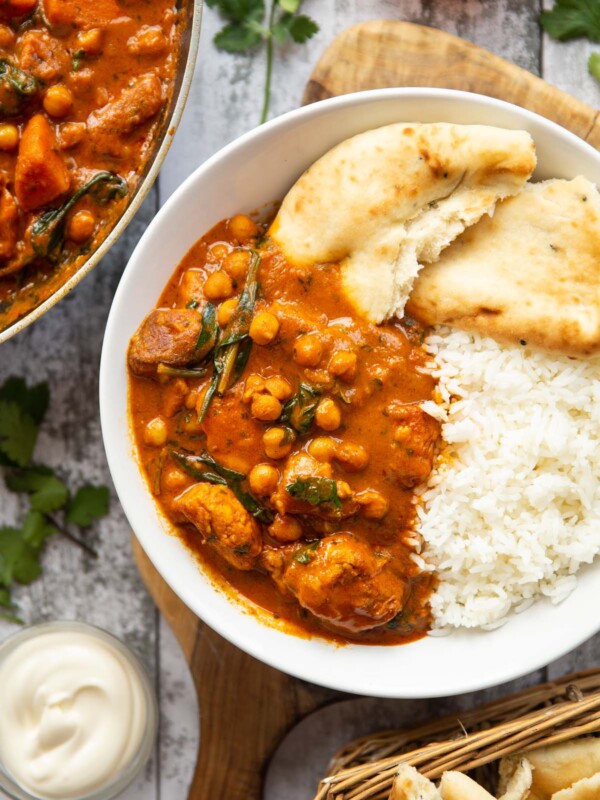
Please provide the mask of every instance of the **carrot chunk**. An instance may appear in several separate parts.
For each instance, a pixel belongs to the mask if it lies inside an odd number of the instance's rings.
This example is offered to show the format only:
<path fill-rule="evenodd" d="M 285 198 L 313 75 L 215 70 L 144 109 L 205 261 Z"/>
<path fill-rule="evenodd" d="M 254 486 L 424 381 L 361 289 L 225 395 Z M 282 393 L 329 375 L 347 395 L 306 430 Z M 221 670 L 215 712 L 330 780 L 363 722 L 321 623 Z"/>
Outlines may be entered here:
<path fill-rule="evenodd" d="M 71 25 L 80 26 L 84 24 L 89 27 L 106 25 L 112 20 L 124 15 L 115 0 L 43 0 L 44 12 L 50 24 L 58 26 L 63 25 Z"/>
<path fill-rule="evenodd" d="M 55 134 L 47 119 L 42 114 L 36 114 L 28 122 L 21 137 L 15 173 L 15 193 L 23 210 L 32 210 L 47 204 L 67 191 L 70 184 L 69 171 L 58 149 Z"/>

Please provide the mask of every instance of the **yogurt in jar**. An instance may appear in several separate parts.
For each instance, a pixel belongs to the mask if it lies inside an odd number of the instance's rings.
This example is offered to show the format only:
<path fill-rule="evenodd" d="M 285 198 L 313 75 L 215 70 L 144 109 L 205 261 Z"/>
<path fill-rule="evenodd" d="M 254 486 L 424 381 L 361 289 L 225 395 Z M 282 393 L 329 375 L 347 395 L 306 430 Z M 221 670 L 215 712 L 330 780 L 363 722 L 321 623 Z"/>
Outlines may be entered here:
<path fill-rule="evenodd" d="M 151 726 L 151 740 L 155 736 L 156 713 L 149 700 L 148 682 L 133 656 L 117 641 L 97 629 L 75 623 L 39 625 L 39 633 L 25 637 L 13 644 L 6 656 L 0 659 L 0 763 L 17 784 L 33 796 L 45 800 L 72 800 L 95 795 L 125 773 L 136 759 Z"/>

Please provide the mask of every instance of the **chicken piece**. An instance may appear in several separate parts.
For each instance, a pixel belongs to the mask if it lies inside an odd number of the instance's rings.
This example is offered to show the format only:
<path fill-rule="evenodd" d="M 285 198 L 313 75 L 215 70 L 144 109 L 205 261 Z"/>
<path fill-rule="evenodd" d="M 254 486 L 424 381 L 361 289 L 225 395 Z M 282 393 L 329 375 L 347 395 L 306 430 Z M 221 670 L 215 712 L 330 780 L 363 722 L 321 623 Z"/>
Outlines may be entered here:
<path fill-rule="evenodd" d="M 59 150 L 54 131 L 46 118 L 41 114 L 36 114 L 27 122 L 21 138 L 15 171 L 15 193 L 21 207 L 27 211 L 39 208 L 58 198 L 68 190 L 70 185 L 70 175 L 69 170 Z"/>
<path fill-rule="evenodd" d="M 17 51 L 19 55 L 19 65 L 24 71 L 29 73 L 39 80 L 46 83 L 56 80 L 68 71 L 70 64 L 70 57 L 63 45 L 46 31 L 40 30 L 31 30 L 24 33 L 19 41 Z"/>
<path fill-rule="evenodd" d="M 163 105 L 162 85 L 160 79 L 154 74 L 150 73 L 136 78 L 115 98 L 98 110 L 91 113 L 88 119 L 88 131 L 96 151 L 119 157 L 124 146 L 118 142 L 119 137 L 129 134 L 140 125 L 154 116 L 160 111 Z M 118 146 L 115 150 L 115 140 Z"/>
<path fill-rule="evenodd" d="M 244 413 L 240 397 L 242 386 L 238 383 L 221 398 L 215 397 L 203 422 L 203 429 L 207 436 L 206 443 L 208 451 L 218 462 L 231 469 L 247 474 L 257 462 L 257 453 L 261 453 L 264 424 Z"/>
<path fill-rule="evenodd" d="M 358 510 L 358 504 L 354 499 L 351 491 L 346 483 L 341 481 L 333 481 L 333 472 L 331 464 L 319 461 L 306 452 L 299 452 L 290 456 L 287 461 L 277 490 L 271 498 L 278 512 L 283 516 L 287 514 L 299 514 L 316 516 L 327 519 L 342 519 L 352 515 Z M 308 485 L 315 478 L 314 484 L 318 490 L 320 484 L 324 491 L 324 496 L 329 495 L 332 489 L 331 483 L 335 482 L 335 490 L 341 504 L 329 501 L 312 503 L 290 493 L 287 487 L 294 486 Z"/>
<path fill-rule="evenodd" d="M 375 553 L 363 542 L 350 533 L 342 532 L 325 537 L 319 542 L 303 546 L 293 545 L 263 552 L 262 563 L 280 589 L 295 596 L 299 604 L 329 625 L 347 632 L 357 633 L 385 624 L 403 609 L 407 592 L 406 582 L 394 572 L 390 565 L 390 556 L 382 552 Z"/>
<path fill-rule="evenodd" d="M 440 434 L 440 423 L 415 404 L 404 404 L 395 400 L 386 409 L 388 416 L 396 425 L 390 460 L 390 467 L 396 478 L 403 486 L 410 488 L 425 481 L 431 472 L 435 449 L 435 444 Z"/>
<path fill-rule="evenodd" d="M 232 491 L 227 486 L 199 483 L 188 489 L 174 501 L 174 510 L 184 515 L 198 530 L 204 541 L 211 544 L 227 562 L 238 570 L 249 570 L 253 568 L 262 548 L 262 539 L 259 524 L 241 504 Z"/>
<path fill-rule="evenodd" d="M 153 376 L 159 363 L 175 367 L 183 367 L 194 363 L 197 359 L 196 346 L 202 325 L 201 316 L 195 309 L 155 309 L 147 316 L 131 339 L 128 352 L 128 364 L 134 374 L 142 376 Z"/>
<path fill-rule="evenodd" d="M 13 196 L 6 186 L 6 178 L 0 174 L 0 261 L 6 260 L 12 257 L 15 253 L 19 236 L 18 225 L 19 217 L 17 204 Z"/>

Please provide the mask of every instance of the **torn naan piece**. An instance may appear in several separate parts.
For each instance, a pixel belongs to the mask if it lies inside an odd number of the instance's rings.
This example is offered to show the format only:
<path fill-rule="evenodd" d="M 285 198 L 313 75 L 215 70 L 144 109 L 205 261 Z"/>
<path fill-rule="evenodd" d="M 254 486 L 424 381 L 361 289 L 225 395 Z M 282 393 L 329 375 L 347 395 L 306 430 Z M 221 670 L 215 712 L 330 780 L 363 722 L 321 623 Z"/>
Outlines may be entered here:
<path fill-rule="evenodd" d="M 395 777 L 388 800 L 443 800 L 434 784 L 420 773 L 415 767 L 407 764 L 401 764 Z"/>
<path fill-rule="evenodd" d="M 500 777 L 499 792 L 501 793 L 498 800 L 527 800 L 532 783 L 532 770 L 530 762 L 525 757 L 514 757 L 510 759 L 503 759 L 500 764 Z"/>
<path fill-rule="evenodd" d="M 394 315 L 402 316 L 412 284 L 422 265 L 436 260 L 441 251 L 469 226 L 493 211 L 497 201 L 518 193 L 531 175 L 536 163 L 534 143 L 528 133 L 485 126 L 456 125 L 447 123 L 414 124 L 400 123 L 368 131 L 338 144 L 310 167 L 289 191 L 269 232 L 272 240 L 281 248 L 288 261 L 299 266 L 312 263 L 341 262 L 343 289 L 356 309 L 375 323 Z"/>
<path fill-rule="evenodd" d="M 551 800 L 599 800 L 600 796 L 600 773 L 589 778 L 585 778 L 577 782 L 570 787 L 557 792 L 553 795 Z"/>
<path fill-rule="evenodd" d="M 520 194 L 497 205 L 493 217 L 486 217 L 463 233 L 440 257 L 438 261 L 425 267 L 416 281 L 406 309 L 407 314 L 429 325 L 444 324 L 478 333 L 514 344 L 527 344 L 571 356 L 584 357 L 600 351 L 600 195 L 596 187 L 582 176 L 569 181 L 558 179 L 527 185 Z"/>
<path fill-rule="evenodd" d="M 440 783 L 439 790 L 443 800 L 495 800 L 494 797 L 476 782 L 463 773 L 450 771 L 443 774 Z"/>
<path fill-rule="evenodd" d="M 563 789 L 568 788 L 580 780 L 590 778 L 600 771 L 600 738 L 586 737 L 572 741 L 540 748 L 527 753 L 527 759 L 530 763 L 533 773 L 532 784 L 527 800 L 552 800 L 554 794 Z"/>

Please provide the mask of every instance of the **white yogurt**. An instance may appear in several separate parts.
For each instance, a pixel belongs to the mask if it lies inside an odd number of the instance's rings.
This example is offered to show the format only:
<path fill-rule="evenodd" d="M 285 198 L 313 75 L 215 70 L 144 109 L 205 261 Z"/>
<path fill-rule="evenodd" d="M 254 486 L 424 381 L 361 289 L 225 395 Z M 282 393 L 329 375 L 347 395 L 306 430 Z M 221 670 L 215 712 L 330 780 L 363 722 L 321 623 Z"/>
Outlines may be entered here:
<path fill-rule="evenodd" d="M 15 646 L 0 663 L 0 759 L 4 768 L 21 787 L 31 794 L 44 800 L 72 800 L 94 794 L 114 781 L 138 755 L 149 725 L 154 726 L 154 720 L 140 670 L 117 643 L 100 631 L 66 623 L 66 629 L 49 630 L 43 625 L 39 634 L 30 636 Z"/>

